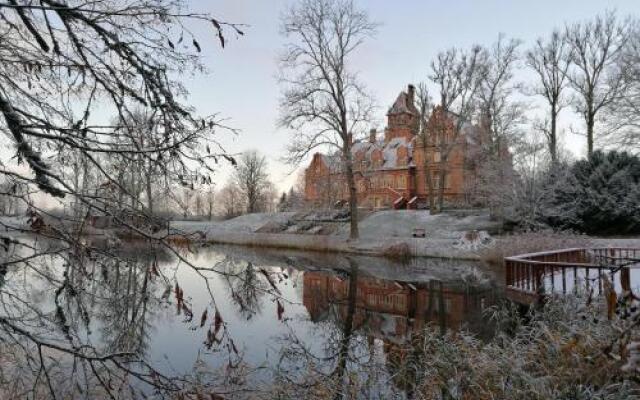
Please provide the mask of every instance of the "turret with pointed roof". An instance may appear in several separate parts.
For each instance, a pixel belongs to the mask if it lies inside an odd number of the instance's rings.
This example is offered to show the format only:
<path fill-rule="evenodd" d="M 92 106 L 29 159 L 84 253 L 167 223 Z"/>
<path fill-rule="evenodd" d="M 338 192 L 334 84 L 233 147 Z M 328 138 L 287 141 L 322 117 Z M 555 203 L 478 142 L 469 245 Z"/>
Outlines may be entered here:
<path fill-rule="evenodd" d="M 403 137 L 410 141 L 417 132 L 419 119 L 419 112 L 415 104 L 415 89 L 413 85 L 409 84 L 406 92 L 402 91 L 398 96 L 393 104 L 389 109 L 387 113 L 387 127 L 385 131 L 385 143 L 395 138 Z"/>

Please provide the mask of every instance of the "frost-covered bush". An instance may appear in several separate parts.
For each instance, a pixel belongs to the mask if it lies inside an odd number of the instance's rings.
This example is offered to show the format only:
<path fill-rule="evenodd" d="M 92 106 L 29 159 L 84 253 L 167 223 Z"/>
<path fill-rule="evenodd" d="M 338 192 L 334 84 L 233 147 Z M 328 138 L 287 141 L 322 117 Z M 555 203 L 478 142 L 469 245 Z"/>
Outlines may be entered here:
<path fill-rule="evenodd" d="M 622 368 L 625 360 L 628 365 L 633 356 L 623 343 L 629 342 L 629 336 L 618 341 L 620 328 L 630 326 L 634 322 L 609 321 L 603 318 L 602 306 L 586 306 L 583 299 L 569 298 L 550 302 L 543 309 L 531 314 L 527 322 L 514 313 L 502 311 L 496 315 L 503 329 L 490 343 L 483 343 L 468 335 L 453 333 L 443 336 L 427 331 L 423 340 L 424 358 L 424 374 L 419 388 L 424 398 L 445 399 L 510 399 L 515 398 L 538 399 L 629 399 L 638 394 L 639 386 L 633 371 Z"/>
<path fill-rule="evenodd" d="M 612 151 L 605 153 L 597 150 L 589 159 L 578 161 L 570 167 L 568 173 L 559 174 L 551 181 L 547 182 L 545 205 L 542 209 L 544 221 L 552 227 L 573 229 L 590 234 L 620 234 L 640 232 L 640 157 L 628 153 Z"/>

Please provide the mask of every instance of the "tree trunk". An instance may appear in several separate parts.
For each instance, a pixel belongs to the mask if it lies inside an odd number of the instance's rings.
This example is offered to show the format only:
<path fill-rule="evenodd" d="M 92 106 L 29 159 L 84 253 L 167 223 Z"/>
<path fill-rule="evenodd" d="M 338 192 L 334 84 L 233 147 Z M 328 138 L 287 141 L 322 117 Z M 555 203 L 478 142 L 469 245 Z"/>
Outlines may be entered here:
<path fill-rule="evenodd" d="M 430 213 L 435 214 L 442 212 L 444 205 L 444 194 L 446 173 L 446 169 L 450 155 L 454 148 L 455 144 L 451 143 L 445 143 L 441 142 L 437 147 L 440 153 L 439 172 L 438 176 L 439 180 L 439 186 L 437 192 L 437 197 L 435 201 L 437 201 L 437 205 L 434 211 Z M 442 140 L 446 140 L 446 138 L 442 138 Z"/>
<path fill-rule="evenodd" d="M 152 186 L 150 174 L 149 170 L 147 173 L 148 174 L 146 178 L 146 185 L 147 205 L 148 213 L 152 215 L 153 215 L 154 212 L 153 207 Z"/>
<path fill-rule="evenodd" d="M 587 128 L 587 154 L 589 158 L 592 156 L 594 149 L 594 134 L 595 116 L 593 112 L 589 112 L 587 116 L 587 122 L 586 120 Z"/>
<path fill-rule="evenodd" d="M 557 110 L 557 106 L 554 101 L 551 106 L 551 124 L 549 142 L 549 148 L 551 160 L 554 165 L 557 163 L 557 116 L 558 112 Z"/>
<path fill-rule="evenodd" d="M 249 186 L 247 192 L 248 196 L 247 197 L 247 213 L 250 214 L 255 212 L 256 211 L 257 195 L 251 185 L 247 185 Z"/>
<path fill-rule="evenodd" d="M 353 170 L 350 143 L 345 146 L 346 151 L 345 158 L 345 165 L 347 181 L 349 192 L 350 222 L 350 240 L 356 240 L 359 238 L 358 217 L 357 194 Z"/>
<path fill-rule="evenodd" d="M 137 192 L 136 184 L 134 180 L 135 178 L 132 177 L 132 190 L 130 202 L 130 207 L 131 205 L 132 210 L 136 211 L 137 209 L 136 197 L 135 193 Z"/>
<path fill-rule="evenodd" d="M 434 214 L 435 208 L 435 195 L 433 186 L 433 182 L 430 169 L 429 171 L 429 162 L 427 156 L 427 148 L 426 141 L 424 141 L 424 159 L 423 164 L 425 176 L 426 181 L 430 213 Z"/>
<path fill-rule="evenodd" d="M 119 186 L 117 189 L 117 205 L 118 209 L 122 209 L 123 208 L 124 198 L 124 193 L 121 187 L 124 187 L 125 183 L 124 182 L 124 170 L 123 168 L 119 170 L 117 181 Z"/>
<path fill-rule="evenodd" d="M 444 195 L 445 185 L 446 173 L 445 164 L 446 162 L 443 158 L 441 161 L 441 167 L 439 171 L 439 181 L 438 196 L 438 200 L 437 213 L 442 212 L 444 205 Z"/>

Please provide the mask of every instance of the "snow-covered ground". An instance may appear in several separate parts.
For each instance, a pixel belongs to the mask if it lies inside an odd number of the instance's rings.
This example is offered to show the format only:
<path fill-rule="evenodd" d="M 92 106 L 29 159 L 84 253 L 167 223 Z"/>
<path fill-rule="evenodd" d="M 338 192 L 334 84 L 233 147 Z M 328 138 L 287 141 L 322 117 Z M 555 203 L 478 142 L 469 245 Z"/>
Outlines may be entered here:
<path fill-rule="evenodd" d="M 426 238 L 449 239 L 459 239 L 462 233 L 472 230 L 483 230 L 492 231 L 497 229 L 497 224 L 489 219 L 488 215 L 478 215 L 459 217 L 449 214 L 430 215 L 428 211 L 419 210 L 390 210 L 371 213 L 359 222 L 360 235 L 362 239 L 411 238 L 415 229 L 425 229 Z M 187 233 L 200 232 L 207 233 L 214 232 L 228 232 L 247 233 L 256 232 L 262 227 L 268 224 L 291 225 L 295 224 L 301 220 L 308 221 L 308 219 L 293 212 L 286 212 L 282 213 L 258 213 L 245 215 L 225 221 L 173 221 L 170 226 L 174 230 Z M 339 227 L 333 235 L 341 237 L 348 237 L 349 231 L 349 223 L 334 223 Z"/>
<path fill-rule="evenodd" d="M 260 228 L 268 223 L 274 223 L 283 224 L 295 216 L 296 212 L 285 212 L 281 213 L 257 213 L 244 215 L 224 221 L 172 221 L 170 225 L 172 231 L 176 231 L 186 233 L 192 233 L 201 232 L 207 234 L 214 232 L 225 232 L 248 233 L 256 232 Z"/>
<path fill-rule="evenodd" d="M 172 221 L 170 231 L 179 234 L 200 234 L 207 240 L 223 243 L 270 247 L 284 247 L 300 249 L 347 252 L 376 255 L 384 254 L 393 246 L 403 244 L 412 255 L 463 258 L 476 258 L 474 247 L 460 240 L 470 231 L 494 231 L 498 226 L 485 215 L 459 216 L 448 214 L 430 215 L 428 211 L 400 210 L 390 210 L 371 213 L 359 222 L 360 240 L 353 242 L 346 242 L 349 235 L 349 224 L 338 219 L 333 222 L 321 222 L 327 217 L 318 218 L 317 225 L 309 228 L 309 224 L 313 224 L 308 214 L 286 213 L 259 213 L 241 216 L 227 221 L 197 222 L 189 221 Z M 426 238 L 413 238 L 414 229 L 424 229 Z M 328 234 L 320 234 L 328 224 Z"/>
<path fill-rule="evenodd" d="M 499 226 L 485 214 L 469 215 L 458 215 L 454 213 L 444 213 L 431 216 L 428 211 L 402 210 L 386 210 L 372 213 L 366 216 L 359 222 L 360 240 L 348 243 L 349 227 L 348 222 L 332 222 L 328 224 L 332 228 L 328 234 L 319 234 L 323 229 L 295 229 L 309 224 L 309 215 L 292 213 L 261 213 L 246 215 L 229 220 L 208 222 L 172 221 L 171 226 L 173 232 L 186 234 L 195 233 L 203 234 L 206 240 L 222 243 L 269 247 L 358 253 L 362 254 L 379 255 L 387 253 L 390 247 L 405 244 L 412 255 L 451 258 L 476 259 L 480 248 L 491 244 L 491 235 L 498 231 Z M 600 247 L 621 246 L 619 247 L 640 247 L 640 238 L 604 239 L 593 238 L 592 245 Z M 424 229 L 425 238 L 413 238 L 414 229 Z M 469 237 L 478 238 L 477 242 L 469 241 Z M 322 222 L 318 222 L 316 228 L 321 228 Z"/>
<path fill-rule="evenodd" d="M 387 210 L 373 213 L 359 222 L 360 236 L 364 239 L 405 238 L 411 238 L 415 229 L 425 229 L 425 238 L 446 239 L 459 239 L 463 233 L 472 230 L 478 230 L 495 231 L 498 227 L 497 223 L 490 220 L 489 215 L 476 215 L 460 217 L 445 213 L 433 215 L 424 210 Z M 350 226 L 344 225 L 338 233 L 342 236 L 348 236 Z"/>

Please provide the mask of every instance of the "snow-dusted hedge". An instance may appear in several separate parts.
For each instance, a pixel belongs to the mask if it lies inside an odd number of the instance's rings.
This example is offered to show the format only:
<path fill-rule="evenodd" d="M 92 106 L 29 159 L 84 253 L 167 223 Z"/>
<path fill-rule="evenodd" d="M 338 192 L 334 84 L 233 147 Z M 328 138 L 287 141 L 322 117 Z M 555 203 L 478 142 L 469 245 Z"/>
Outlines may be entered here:
<path fill-rule="evenodd" d="M 640 157 L 624 152 L 611 151 L 606 153 L 597 150 L 589 159 L 580 160 L 571 166 L 567 173 L 557 174 L 549 184 L 547 202 L 543 208 L 545 222 L 555 227 L 572 229 L 591 234 L 619 234 L 640 233 Z"/>

